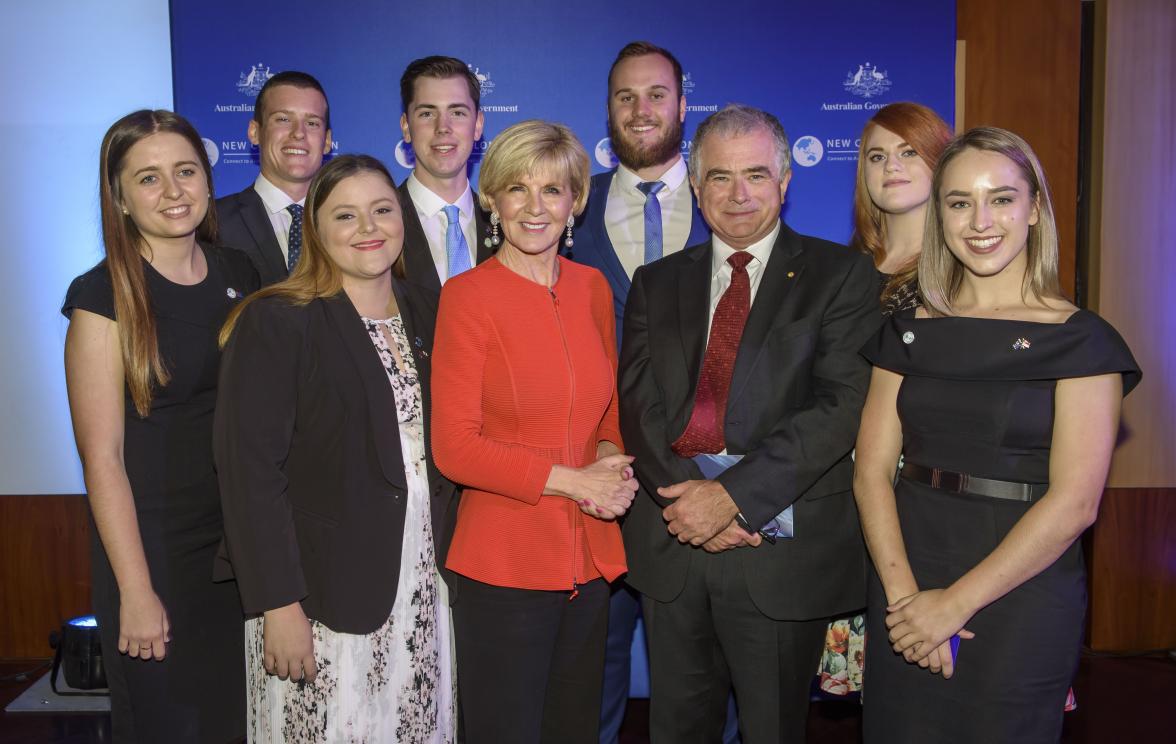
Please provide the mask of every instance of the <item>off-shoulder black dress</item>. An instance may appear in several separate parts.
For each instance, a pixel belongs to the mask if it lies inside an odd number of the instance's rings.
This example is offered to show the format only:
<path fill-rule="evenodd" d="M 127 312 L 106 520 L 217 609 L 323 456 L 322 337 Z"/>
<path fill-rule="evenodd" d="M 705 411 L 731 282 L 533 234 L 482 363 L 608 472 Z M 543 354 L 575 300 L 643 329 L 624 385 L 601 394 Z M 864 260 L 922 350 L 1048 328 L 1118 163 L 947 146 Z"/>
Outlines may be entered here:
<path fill-rule="evenodd" d="M 258 276 L 245 255 L 230 249 L 204 248 L 208 269 L 206 279 L 191 286 L 172 283 L 144 261 L 143 267 L 156 323 L 160 351 L 172 379 L 154 392 L 148 416 L 139 417 L 127 392 L 124 405 L 124 460 L 153 587 L 168 612 L 172 637 L 164 661 L 147 661 L 118 654 L 120 590 L 96 530 L 92 531 L 92 593 L 111 698 L 115 742 L 226 742 L 245 735 L 245 676 L 242 610 L 235 582 L 212 583 L 214 557 L 224 531 L 212 454 L 212 425 L 220 354 L 216 336 L 232 306 L 258 287 Z M 61 311 L 69 317 L 77 308 L 115 320 L 113 289 L 105 261 L 73 280 Z"/>
<path fill-rule="evenodd" d="M 1078 311 L 1062 324 L 955 317 L 918 319 L 908 310 L 894 315 L 862 352 L 874 365 L 904 375 L 897 403 L 902 426 L 904 462 L 998 480 L 1040 484 L 1048 482 L 1056 381 L 1061 379 L 1121 372 L 1126 395 L 1142 376 L 1130 351 L 1115 329 L 1092 312 Z M 887 643 L 886 599 L 876 573 L 872 573 L 869 592 L 864 697 L 866 743 L 1056 742 L 1060 737 L 1064 702 L 1078 662 L 1086 603 L 1085 570 L 1080 543 L 1075 542 L 1053 565 L 976 614 L 966 625 L 977 637 L 960 644 L 953 678 L 947 679 L 905 662 Z M 991 553 L 1032 503 L 945 491 L 900 477 L 895 488 L 900 523 L 908 557 L 920 589 L 945 588 Z"/>

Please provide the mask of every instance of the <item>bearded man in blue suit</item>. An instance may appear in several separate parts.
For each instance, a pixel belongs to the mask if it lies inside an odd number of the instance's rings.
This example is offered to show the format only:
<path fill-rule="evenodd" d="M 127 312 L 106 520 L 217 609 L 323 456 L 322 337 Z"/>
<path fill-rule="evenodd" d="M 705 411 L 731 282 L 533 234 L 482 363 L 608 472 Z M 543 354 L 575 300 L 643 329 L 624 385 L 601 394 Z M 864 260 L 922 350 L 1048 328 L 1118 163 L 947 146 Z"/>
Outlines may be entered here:
<path fill-rule="evenodd" d="M 574 243 L 568 254 L 573 260 L 599 269 L 607 279 L 613 292 L 619 349 L 624 310 L 632 275 L 638 267 L 709 239 L 710 233 L 697 208 L 681 149 L 686 106 L 682 85 L 682 67 L 672 53 L 649 42 L 630 42 L 619 52 L 609 72 L 607 108 L 610 142 L 619 163 L 618 168 L 593 176 L 586 210 L 574 230 Z M 637 593 L 619 580 L 612 588 L 600 732 L 601 744 L 616 743 L 630 688 L 630 650 L 641 605 Z M 725 741 L 738 741 L 732 716 Z"/>
<path fill-rule="evenodd" d="M 613 292 L 619 337 L 632 274 L 639 266 L 708 239 L 710 233 L 697 208 L 690 187 L 686 163 L 681 154 L 682 128 L 686 111 L 680 62 L 668 51 L 645 41 L 626 44 L 615 60 L 609 72 L 607 108 L 611 146 L 619 162 L 618 168 L 593 176 L 586 211 L 575 229 L 570 258 L 599 269 L 606 277 Z"/>

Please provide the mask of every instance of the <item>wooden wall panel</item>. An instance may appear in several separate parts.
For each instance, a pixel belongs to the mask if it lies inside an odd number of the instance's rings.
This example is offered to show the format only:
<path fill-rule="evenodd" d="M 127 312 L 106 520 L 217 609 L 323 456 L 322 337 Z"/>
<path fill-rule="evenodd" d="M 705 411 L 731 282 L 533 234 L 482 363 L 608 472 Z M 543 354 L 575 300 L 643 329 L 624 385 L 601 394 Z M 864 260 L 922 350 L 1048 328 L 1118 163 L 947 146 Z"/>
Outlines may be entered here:
<path fill-rule="evenodd" d="M 1110 486 L 1118 488 L 1176 487 L 1176 293 L 1172 290 L 1176 274 L 1176 83 L 1176 3 L 1169 0 L 1101 0 L 1098 23 L 1104 63 L 1102 100 L 1104 109 L 1093 114 L 1101 119 L 1101 187 L 1098 191 L 1097 254 L 1099 258 L 1098 312 L 1118 329 L 1133 351 L 1144 373 L 1142 384 L 1125 400 L 1123 418 L 1124 437 L 1112 463 Z"/>
<path fill-rule="evenodd" d="M 0 658 L 44 658 L 52 655 L 47 639 L 50 631 L 60 627 L 63 620 L 90 613 L 89 516 L 85 496 L 6 496 L 0 496 Z"/>
<path fill-rule="evenodd" d="M 1088 646 L 1098 651 L 1136 651 L 1176 647 L 1176 489 L 1108 489 L 1090 542 L 1091 590 Z"/>
<path fill-rule="evenodd" d="M 1081 0 L 957 0 L 957 38 L 967 43 L 964 64 L 963 129 L 987 124 L 1012 130 L 1026 139 L 1038 154 L 1050 182 L 1060 240 L 1060 271 L 1063 290 L 1072 298 L 1075 286 L 1078 185 L 1078 162 L 1081 44 Z"/>

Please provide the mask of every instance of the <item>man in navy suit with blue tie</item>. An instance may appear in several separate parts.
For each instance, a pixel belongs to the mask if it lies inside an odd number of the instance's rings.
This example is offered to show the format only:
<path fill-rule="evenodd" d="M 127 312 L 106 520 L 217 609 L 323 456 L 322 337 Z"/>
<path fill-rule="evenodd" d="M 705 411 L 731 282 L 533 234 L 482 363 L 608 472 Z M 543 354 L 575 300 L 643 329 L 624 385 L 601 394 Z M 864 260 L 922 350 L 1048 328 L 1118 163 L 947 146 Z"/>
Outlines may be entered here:
<path fill-rule="evenodd" d="M 616 169 L 593 176 L 587 208 L 575 230 L 572 259 L 600 270 L 608 280 L 614 296 L 618 335 L 621 331 L 624 307 L 633 273 L 640 266 L 705 240 L 711 235 L 696 207 L 690 187 L 685 160 L 681 157 L 682 129 L 687 106 L 682 90 L 682 67 L 669 51 L 646 42 L 631 42 L 620 51 L 609 72 L 607 108 L 610 143 L 620 163 Z"/>
<path fill-rule="evenodd" d="M 609 282 L 614 298 L 619 349 L 624 309 L 634 271 L 641 266 L 708 239 L 710 233 L 695 204 L 681 150 L 686 104 L 682 91 L 682 66 L 670 52 L 647 42 L 627 43 L 615 60 L 609 72 L 607 108 L 610 143 L 620 163 L 616 169 L 593 176 L 586 212 L 575 228 L 571 259 L 599 269 Z M 601 743 L 616 742 L 629 693 L 630 649 L 640 608 L 638 595 L 619 580 L 613 588 L 610 612 L 600 732 Z"/>

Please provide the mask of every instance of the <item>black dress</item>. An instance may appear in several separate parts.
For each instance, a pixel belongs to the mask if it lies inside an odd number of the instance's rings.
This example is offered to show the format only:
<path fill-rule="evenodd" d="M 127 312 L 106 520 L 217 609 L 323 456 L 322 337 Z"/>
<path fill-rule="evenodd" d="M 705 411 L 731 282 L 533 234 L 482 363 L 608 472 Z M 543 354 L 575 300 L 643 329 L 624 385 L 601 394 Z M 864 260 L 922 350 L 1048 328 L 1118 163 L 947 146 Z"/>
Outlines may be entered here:
<path fill-rule="evenodd" d="M 904 462 L 1008 481 L 1048 483 L 1055 390 L 1057 379 L 1122 372 L 1124 395 L 1138 383 L 1141 374 L 1126 344 L 1111 326 L 1090 311 L 1078 311 L 1062 324 L 964 318 L 915 319 L 909 310 L 894 315 L 862 352 L 874 365 L 905 375 L 896 401 L 902 425 Z M 1064 703 L 1078 662 L 1086 603 L 1085 571 L 1080 542 L 1076 542 L 1047 569 L 977 613 L 966 625 L 977 637 L 960 643 L 953 678 L 947 679 L 905 662 L 887 643 L 885 594 L 874 571 L 869 586 L 864 703 L 864 734 L 866 743 L 1056 742 L 1060 738 Z M 937 489 L 899 477 L 895 490 L 899 518 L 908 558 L 920 589 L 945 588 L 990 554 L 1032 504 Z"/>
<path fill-rule="evenodd" d="M 156 319 L 159 347 L 172 381 L 155 391 L 147 418 L 138 416 L 128 391 L 125 396 L 124 457 L 153 588 L 168 612 L 172 639 L 163 662 L 147 661 L 118 654 L 119 589 L 96 529 L 92 529 L 92 600 L 99 625 L 111 700 L 115 742 L 227 742 L 245 735 L 243 619 L 236 583 L 212 583 L 212 567 L 222 532 L 221 511 L 212 455 L 212 424 L 220 353 L 215 338 L 232 305 L 258 287 L 258 276 L 245 255 L 229 249 L 204 249 L 209 272 L 202 282 L 189 286 L 174 284 L 143 261 L 147 285 Z M 72 282 L 61 312 L 68 316 L 78 308 L 114 319 L 113 289 L 105 260 Z"/>

